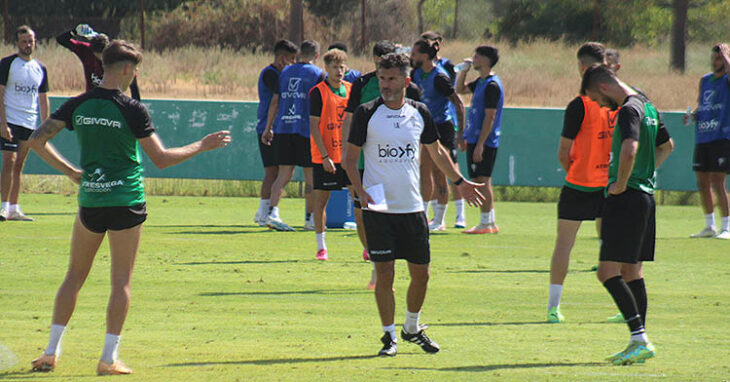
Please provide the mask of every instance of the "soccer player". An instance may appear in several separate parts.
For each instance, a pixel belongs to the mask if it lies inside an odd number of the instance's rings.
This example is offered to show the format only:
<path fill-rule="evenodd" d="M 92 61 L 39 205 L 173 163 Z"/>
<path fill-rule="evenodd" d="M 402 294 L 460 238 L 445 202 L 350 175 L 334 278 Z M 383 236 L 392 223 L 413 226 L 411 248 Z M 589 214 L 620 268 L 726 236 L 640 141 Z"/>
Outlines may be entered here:
<path fill-rule="evenodd" d="M 283 189 L 293 177 L 295 166 L 302 166 L 305 178 L 305 230 L 314 230 L 314 223 L 312 215 L 312 187 L 313 179 L 310 142 L 309 91 L 318 83 L 324 80 L 324 72 L 314 64 L 319 57 L 320 47 L 316 41 L 306 40 L 301 43 L 299 62 L 286 67 L 280 75 L 279 84 L 271 100 L 266 126 L 261 138 L 263 144 L 272 146 L 279 169 L 277 176 L 271 187 L 270 204 L 266 223 L 269 227 L 278 231 L 291 231 L 295 230 L 280 218 L 278 205 Z"/>
<path fill-rule="evenodd" d="M 258 86 L 258 90 L 259 102 L 257 112 L 257 124 L 258 144 L 261 157 L 264 168 L 264 176 L 261 187 L 260 196 L 260 205 L 253 220 L 260 226 L 266 226 L 266 218 L 268 215 L 271 191 L 271 187 L 278 174 L 278 169 L 272 146 L 263 144 L 261 137 L 264 131 L 267 121 L 271 100 L 278 87 L 280 74 L 283 69 L 294 62 L 299 49 L 295 44 L 287 40 L 278 40 L 274 46 L 274 62 L 262 70 L 259 77 Z"/>
<path fill-rule="evenodd" d="M 344 74 L 343 80 L 352 84 L 358 78 L 363 74 L 356 70 L 346 67 L 345 76 Z M 334 49 L 338 49 L 346 53 L 348 52 L 346 44 L 342 42 L 335 42 L 328 47 L 328 51 Z"/>
<path fill-rule="evenodd" d="M 110 42 L 107 34 L 95 32 L 88 24 L 80 24 L 75 28 L 62 33 L 56 37 L 56 41 L 61 45 L 73 52 L 81 61 L 83 67 L 87 91 L 100 84 L 104 74 L 102 62 L 102 52 Z M 141 99 L 136 75 L 129 87 L 130 91 L 131 97 L 139 101 Z"/>
<path fill-rule="evenodd" d="M 457 74 L 456 92 L 463 94 L 473 93 L 472 103 L 467 120 L 467 124 L 463 137 L 467 145 L 467 160 L 469 171 L 469 178 L 485 185 L 480 190 L 487 200 L 481 205 L 481 218 L 479 224 L 463 232 L 467 234 L 477 234 L 498 233 L 499 229 L 496 223 L 491 176 L 497 154 L 501 131 L 502 111 L 504 100 L 503 86 L 500 79 L 492 70 L 499 60 L 498 48 L 488 45 L 481 45 L 476 48 L 473 58 L 464 60 L 465 68 Z M 467 85 L 465 83 L 466 77 L 472 66 L 479 72 L 479 77 Z"/>
<path fill-rule="evenodd" d="M 714 237 L 720 239 L 730 239 L 730 206 L 726 184 L 726 174 L 730 172 L 730 47 L 726 44 L 719 44 L 712 47 L 711 60 L 712 72 L 705 75 L 701 78 L 699 86 L 698 105 L 691 116 L 685 116 L 685 123 L 689 125 L 690 119 L 694 118 L 696 123 L 696 143 L 694 152 L 693 167 L 696 174 L 702 207 L 704 212 L 706 225 L 704 229 L 690 237 L 697 238 Z M 714 214 L 715 201 L 712 196 L 714 192 L 721 215 L 721 226 L 718 234 L 715 223 Z"/>
<path fill-rule="evenodd" d="M 582 221 L 595 220 L 600 227 L 600 218 L 605 198 L 604 192 L 608 179 L 608 170 L 611 147 L 611 139 L 616 112 L 604 107 L 584 95 L 579 95 L 570 102 L 566 108 L 563 127 L 558 150 L 558 159 L 566 174 L 558 205 L 558 215 L 557 236 L 551 263 L 547 321 L 551 323 L 563 322 L 564 318 L 560 311 L 560 302 L 563 289 L 563 284 L 569 268 L 570 254 Z M 605 49 L 601 43 L 589 42 L 582 45 L 577 52 L 579 75 L 583 74 L 587 68 L 594 64 L 603 64 L 605 60 Z"/>
<path fill-rule="evenodd" d="M 87 277 L 98 249 L 108 233 L 111 257 L 111 293 L 107 309 L 106 335 L 102 355 L 97 367 L 98 375 L 129 374 L 133 371 L 117 358 L 122 328 L 130 305 L 130 280 L 142 233 L 142 224 L 147 217 L 139 145 L 157 167 L 164 168 L 180 163 L 202 152 L 222 147 L 230 142 L 230 132 L 221 131 L 208 135 L 201 140 L 180 148 L 165 148 L 155 131 L 145 106 L 124 94 L 133 79 L 142 55 L 133 45 L 116 39 L 105 50 L 102 58 L 105 75 L 100 85 L 70 100 L 63 105 L 32 134 L 29 144 L 42 159 L 80 185 L 78 197 L 79 208 L 72 233 L 69 268 L 56 296 L 48 346 L 42 355 L 31 363 L 33 371 L 53 371 L 60 355 L 62 336 L 74 310 L 79 292 Z M 74 131 L 79 139 L 81 170 L 77 168 L 60 155 L 48 141 L 65 128 Z"/>
<path fill-rule="evenodd" d="M 15 32 L 15 42 L 18 52 L 4 58 L 0 62 L 0 151 L 2 151 L 2 169 L 0 175 L 0 194 L 1 198 L 0 213 L 0 220 L 34 221 L 31 217 L 24 214 L 19 203 L 22 172 L 30 149 L 28 139 L 36 128 L 38 117 L 37 109 L 40 108 L 41 122 L 49 117 L 49 102 L 47 94 L 49 87 L 47 71 L 44 65 L 32 57 L 36 47 L 35 32 L 29 27 L 24 25 L 17 28 Z"/>
<path fill-rule="evenodd" d="M 350 184 L 347 176 L 341 166 L 342 142 L 342 124 L 350 90 L 351 84 L 343 80 L 346 67 L 347 54 L 343 51 L 338 49 L 331 49 L 323 57 L 328 78 L 314 87 L 309 94 L 310 104 L 311 148 L 313 167 L 314 190 L 313 199 L 315 230 L 318 250 L 316 254 L 316 259 L 324 261 L 328 260 L 328 253 L 325 241 L 326 217 L 325 211 L 330 195 L 330 190 L 339 190 Z"/>
<path fill-rule="evenodd" d="M 605 61 L 606 65 L 616 73 L 620 70 L 621 66 L 620 60 L 620 56 L 619 52 L 615 49 L 605 49 Z"/>
<path fill-rule="evenodd" d="M 387 54 L 380 61 L 377 72 L 381 97 L 360 106 L 356 109 L 348 139 L 345 164 L 348 174 L 357 173 L 360 153 L 364 152 L 364 172 L 362 181 L 356 176 L 350 179 L 362 205 L 369 252 L 377 271 L 376 300 L 384 333 L 381 339 L 383 346 L 377 355 L 394 357 L 398 351 L 394 320 L 395 308 L 393 285 L 395 259 L 407 259 L 411 278 L 408 291 L 406 321 L 401 332 L 401 339 L 418 344 L 427 353 L 437 353 L 440 349 L 439 345 L 428 337 L 419 322 L 420 312 L 425 299 L 429 276 L 430 251 L 428 226 L 419 189 L 419 166 L 420 148 L 423 144 L 434 161 L 461 190 L 470 203 L 479 204 L 483 198 L 478 191 L 479 185 L 464 180 L 445 149 L 438 143 L 438 131 L 426 105 L 405 98 L 406 87 L 410 81 L 408 77 L 409 59 L 403 54 Z M 380 189 L 384 200 L 373 201 L 374 189 Z"/>
<path fill-rule="evenodd" d="M 655 169 L 663 163 L 673 149 L 673 143 L 666 128 L 660 128 L 659 114 L 649 100 L 618 79 L 612 70 L 601 64 L 595 64 L 585 71 L 581 87 L 581 94 L 585 94 L 602 106 L 615 110 L 620 107 L 612 139 L 607 198 L 604 205 L 599 264 L 597 276 L 614 300 L 626 321 L 631 334 L 628 348 L 608 358 L 611 363 L 621 365 L 636 363 L 655 356 L 656 352 L 646 333 L 645 326 L 648 301 L 642 270 L 643 261 L 653 261 L 655 248 L 655 203 L 653 195 L 655 188 Z"/>
<path fill-rule="evenodd" d="M 439 42 L 422 39 L 415 43 L 411 51 L 411 62 L 414 68 L 410 78 L 423 90 L 423 101 L 427 106 L 437 126 L 440 136 L 439 140 L 443 147 L 449 151 L 453 162 L 457 164 L 457 149 L 455 127 L 455 122 L 450 110 L 450 105 L 455 104 L 460 126 L 464 126 L 464 106 L 461 99 L 454 89 L 451 79 L 445 69 L 435 63 L 435 59 L 440 47 Z M 429 226 L 430 231 L 441 231 L 445 229 L 444 222 L 449 195 L 446 175 L 440 171 L 434 171 L 429 155 L 423 155 L 421 166 L 426 168 L 425 176 L 431 179 L 436 178 L 438 202 L 434 207 L 434 217 Z M 457 135 L 462 136 L 461 132 Z"/>

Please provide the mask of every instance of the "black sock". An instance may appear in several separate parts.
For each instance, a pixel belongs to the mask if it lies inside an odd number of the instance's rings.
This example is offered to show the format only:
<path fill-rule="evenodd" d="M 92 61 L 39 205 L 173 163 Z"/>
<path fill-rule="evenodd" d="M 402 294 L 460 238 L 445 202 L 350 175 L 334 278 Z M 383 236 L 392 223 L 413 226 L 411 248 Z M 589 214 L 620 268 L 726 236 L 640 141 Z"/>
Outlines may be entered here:
<path fill-rule="evenodd" d="M 312 213 L 305 213 L 305 220 L 310 220 Z"/>
<path fill-rule="evenodd" d="M 643 277 L 627 283 L 628 286 L 632 292 L 637 305 L 638 311 L 641 316 L 643 325 L 646 326 L 646 319 L 648 300 Z"/>
<path fill-rule="evenodd" d="M 609 279 L 604 282 L 604 287 L 608 290 L 625 319 L 630 331 L 632 335 L 639 334 L 644 332 L 641 316 L 639 314 L 636 302 L 631 290 L 621 276 L 616 276 L 616 277 Z"/>
<path fill-rule="evenodd" d="M 271 206 L 270 204 L 269 209 L 269 215 L 271 215 L 271 211 L 275 210 L 274 209 L 274 206 Z"/>

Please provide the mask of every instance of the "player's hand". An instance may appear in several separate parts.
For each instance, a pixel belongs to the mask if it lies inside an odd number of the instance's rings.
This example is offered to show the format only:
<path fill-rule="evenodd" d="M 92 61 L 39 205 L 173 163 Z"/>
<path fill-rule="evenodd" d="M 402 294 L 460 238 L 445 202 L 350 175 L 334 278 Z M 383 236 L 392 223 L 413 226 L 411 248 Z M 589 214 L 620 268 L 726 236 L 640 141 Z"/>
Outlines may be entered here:
<path fill-rule="evenodd" d="M 483 159 L 484 147 L 484 145 L 477 144 L 475 147 L 473 154 L 473 163 L 481 163 Z"/>
<path fill-rule="evenodd" d="M 201 141 L 201 151 L 207 151 L 224 147 L 228 145 L 232 140 L 230 135 L 230 131 L 224 130 L 220 131 L 206 135 Z"/>
<path fill-rule="evenodd" d="M 331 158 L 328 157 L 323 160 L 323 167 L 325 171 L 329 173 L 334 174 L 336 173 L 336 168 L 334 163 Z"/>
<path fill-rule="evenodd" d="M 262 135 L 261 138 L 262 143 L 266 145 L 271 146 L 271 143 L 274 137 L 274 132 L 270 129 L 266 129 Z"/>
<path fill-rule="evenodd" d="M 468 142 L 464 139 L 459 139 L 457 144 L 457 148 L 462 152 L 465 152 L 467 149 Z"/>
<path fill-rule="evenodd" d="M 468 204 L 473 207 L 477 207 L 482 205 L 485 198 L 479 189 L 485 185 L 482 183 L 476 183 L 465 180 L 457 186 L 460 190 L 461 194 Z"/>
<path fill-rule="evenodd" d="M 473 64 L 473 59 L 471 58 L 465 58 L 463 61 L 464 65 L 465 64 L 462 70 L 462 71 L 466 72 L 470 70 Z"/>
<path fill-rule="evenodd" d="M 74 169 L 74 172 L 69 175 L 70 180 L 74 183 L 78 185 L 82 184 L 81 183 L 82 175 L 82 171 L 78 169 Z"/>
<path fill-rule="evenodd" d="M 719 47 L 720 53 L 726 58 L 730 58 L 730 47 L 728 44 L 722 43 L 718 45 L 720 46 Z"/>
<path fill-rule="evenodd" d="M 694 123 L 695 121 L 695 115 L 691 113 L 685 113 L 683 116 L 683 124 L 686 126 L 688 126 Z"/>
<path fill-rule="evenodd" d="M 361 206 L 362 209 L 367 209 L 368 204 L 375 204 L 375 203 L 371 196 L 361 187 L 361 188 L 357 190 L 357 193 Z"/>
<path fill-rule="evenodd" d="M 7 124 L 4 124 L 0 130 L 0 137 L 8 141 L 11 141 L 13 138 L 12 132 Z"/>
<path fill-rule="evenodd" d="M 614 182 L 614 183 L 609 184 L 608 189 L 608 194 L 616 196 L 621 194 L 625 192 L 626 190 L 626 186 L 620 187 Z"/>

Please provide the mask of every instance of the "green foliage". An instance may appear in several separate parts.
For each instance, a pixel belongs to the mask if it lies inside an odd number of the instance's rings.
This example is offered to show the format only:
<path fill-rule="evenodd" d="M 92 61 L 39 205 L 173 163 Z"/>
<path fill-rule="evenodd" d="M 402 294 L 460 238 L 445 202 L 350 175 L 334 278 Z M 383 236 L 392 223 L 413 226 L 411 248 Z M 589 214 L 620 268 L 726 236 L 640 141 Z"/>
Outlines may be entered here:
<path fill-rule="evenodd" d="M 359 0 L 306 0 L 307 8 L 315 15 L 330 20 L 337 25 L 351 21 L 354 15 L 353 10 L 359 9 Z M 350 18 L 346 16 L 350 14 Z"/>

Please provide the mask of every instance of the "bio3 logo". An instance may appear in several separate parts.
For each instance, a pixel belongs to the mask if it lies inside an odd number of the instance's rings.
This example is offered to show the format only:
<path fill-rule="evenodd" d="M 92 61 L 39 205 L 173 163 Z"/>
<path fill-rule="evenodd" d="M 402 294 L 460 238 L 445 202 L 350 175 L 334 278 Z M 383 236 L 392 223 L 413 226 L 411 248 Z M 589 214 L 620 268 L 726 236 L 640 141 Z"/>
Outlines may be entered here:
<path fill-rule="evenodd" d="M 121 129 L 122 125 L 120 121 L 104 118 L 91 117 L 87 117 L 82 115 L 76 115 L 74 120 L 76 126 L 90 126 L 111 127 Z"/>
<path fill-rule="evenodd" d="M 38 86 L 35 84 L 30 85 L 26 85 L 15 83 L 14 85 L 14 89 L 16 93 L 22 93 L 30 95 L 34 95 L 38 93 Z"/>
<path fill-rule="evenodd" d="M 384 146 L 378 145 L 378 154 L 379 158 L 386 159 L 413 159 L 415 156 L 415 150 L 409 142 L 405 147 L 401 146 L 391 146 L 387 144 Z"/>

